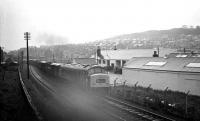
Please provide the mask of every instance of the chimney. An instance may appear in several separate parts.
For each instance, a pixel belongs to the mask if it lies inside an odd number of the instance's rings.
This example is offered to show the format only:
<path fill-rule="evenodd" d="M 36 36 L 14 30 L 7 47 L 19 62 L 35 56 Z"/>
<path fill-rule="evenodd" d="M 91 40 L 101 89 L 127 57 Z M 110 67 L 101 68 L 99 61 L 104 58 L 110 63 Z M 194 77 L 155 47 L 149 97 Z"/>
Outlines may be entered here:
<path fill-rule="evenodd" d="M 97 58 L 100 57 L 100 59 L 104 59 L 103 55 L 101 54 L 101 50 L 100 46 L 98 46 L 97 51 Z"/>
<path fill-rule="evenodd" d="M 157 51 L 154 51 L 153 57 L 158 57 Z"/>

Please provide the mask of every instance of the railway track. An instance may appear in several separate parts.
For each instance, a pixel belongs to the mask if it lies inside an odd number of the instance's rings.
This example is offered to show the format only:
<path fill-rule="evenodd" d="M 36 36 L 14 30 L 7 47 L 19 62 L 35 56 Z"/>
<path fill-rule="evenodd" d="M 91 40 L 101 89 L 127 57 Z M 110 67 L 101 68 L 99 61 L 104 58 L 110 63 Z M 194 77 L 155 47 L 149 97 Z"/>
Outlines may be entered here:
<path fill-rule="evenodd" d="M 134 106 L 120 100 L 113 98 L 114 97 L 105 96 L 104 101 L 105 101 L 109 104 L 120 109 L 132 114 L 139 117 L 140 118 L 144 119 L 142 120 L 153 121 L 177 121 L 175 120 L 170 118 L 159 114 L 157 114 L 153 112 L 140 108 L 136 106 Z"/>
<path fill-rule="evenodd" d="M 176 120 L 160 115 L 153 112 L 148 111 L 144 109 L 131 105 L 125 102 L 123 102 L 120 100 L 113 98 L 114 97 L 105 96 L 103 100 L 108 104 L 111 106 L 116 107 L 128 113 L 130 113 L 135 117 L 137 117 L 143 120 L 152 121 L 174 121 Z M 42 81 L 42 78 L 33 71 L 32 70 L 31 68 L 30 71 L 33 76 L 41 85 L 52 93 L 56 94 L 57 93 L 56 90 L 55 90 L 49 85 Z M 122 117 L 120 117 L 120 116 L 108 111 L 106 111 L 104 112 L 111 116 L 115 118 L 116 120 L 125 121 L 127 121 Z"/>
<path fill-rule="evenodd" d="M 30 67 L 30 72 L 34 79 L 37 80 L 38 83 L 42 86 L 44 86 L 42 87 L 46 89 L 53 94 L 56 94 L 56 92 L 51 86 L 46 83 L 42 81 L 42 79 L 36 72 L 32 71 L 32 67 Z"/>
<path fill-rule="evenodd" d="M 49 85 L 42 81 L 42 79 L 37 73 L 32 70 L 32 68 L 30 68 L 30 72 L 34 79 L 37 80 L 37 81 L 42 87 L 46 89 L 50 92 L 54 94 L 55 94 L 59 93 L 55 91 L 57 90 L 55 90 Z M 119 116 L 111 112 L 103 110 L 103 112 L 109 115 L 115 119 L 117 121 L 126 121 L 126 120 Z M 64 98 L 64 95 L 59 95 L 63 98 Z"/>

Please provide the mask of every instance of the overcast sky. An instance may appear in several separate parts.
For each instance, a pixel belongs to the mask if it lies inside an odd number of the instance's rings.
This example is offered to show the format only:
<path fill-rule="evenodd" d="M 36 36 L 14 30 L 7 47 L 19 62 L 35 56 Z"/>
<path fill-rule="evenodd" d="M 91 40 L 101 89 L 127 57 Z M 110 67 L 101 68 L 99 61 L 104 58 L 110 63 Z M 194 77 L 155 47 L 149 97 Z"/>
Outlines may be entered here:
<path fill-rule="evenodd" d="M 21 47 L 25 47 L 25 41 L 23 38 L 23 33 L 28 30 L 32 35 L 32 40 L 30 40 L 30 45 L 55 44 L 76 43 L 80 43 L 104 39 L 118 35 L 144 31 L 155 29 L 168 29 L 176 27 L 180 27 L 183 25 L 200 25 L 200 0 L 0 0 L 0 44 L 8 50 L 17 49 Z M 45 35 L 56 38 L 58 37 L 60 40 L 54 43 L 42 40 Z"/>

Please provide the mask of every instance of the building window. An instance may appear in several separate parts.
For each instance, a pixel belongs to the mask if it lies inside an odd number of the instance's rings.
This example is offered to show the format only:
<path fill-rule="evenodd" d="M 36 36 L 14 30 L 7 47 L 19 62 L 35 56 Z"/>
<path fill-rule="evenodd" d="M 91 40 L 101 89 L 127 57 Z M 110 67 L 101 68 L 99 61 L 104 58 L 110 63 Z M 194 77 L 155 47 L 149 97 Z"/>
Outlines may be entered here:
<path fill-rule="evenodd" d="M 187 67 L 195 67 L 200 68 L 200 63 L 189 63 L 189 64 L 185 66 Z"/>
<path fill-rule="evenodd" d="M 117 67 L 121 67 L 121 60 L 116 60 L 116 65 Z"/>
<path fill-rule="evenodd" d="M 122 60 L 122 67 L 125 65 L 126 61 L 124 60 Z"/>
<path fill-rule="evenodd" d="M 103 60 L 103 64 L 105 64 L 105 60 Z"/>
<path fill-rule="evenodd" d="M 111 67 L 114 68 L 114 63 L 111 63 Z"/>
<path fill-rule="evenodd" d="M 106 79 L 98 79 L 97 78 L 96 83 L 106 83 Z"/>
<path fill-rule="evenodd" d="M 162 66 L 166 64 L 168 62 L 149 62 L 144 65 L 148 66 Z"/>
<path fill-rule="evenodd" d="M 101 58 L 99 61 L 99 64 L 101 64 Z"/>

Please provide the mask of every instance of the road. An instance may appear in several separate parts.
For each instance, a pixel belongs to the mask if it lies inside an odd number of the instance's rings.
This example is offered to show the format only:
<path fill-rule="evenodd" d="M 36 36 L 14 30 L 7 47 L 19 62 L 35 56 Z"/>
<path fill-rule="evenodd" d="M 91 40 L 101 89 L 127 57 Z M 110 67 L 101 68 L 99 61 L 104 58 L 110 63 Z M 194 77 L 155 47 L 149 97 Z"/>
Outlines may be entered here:
<path fill-rule="evenodd" d="M 29 91 L 30 96 L 31 96 L 35 106 L 40 114 L 43 120 L 56 121 L 67 121 L 65 120 L 74 121 L 117 121 L 140 120 L 142 119 L 138 119 L 132 115 L 116 108 L 106 103 L 103 99 L 85 92 L 77 87 L 71 80 L 65 80 L 58 77 L 55 77 L 51 75 L 48 75 L 42 72 L 36 68 L 32 66 L 30 68 L 31 72 L 31 76 L 30 80 L 25 80 L 25 84 Z"/>

